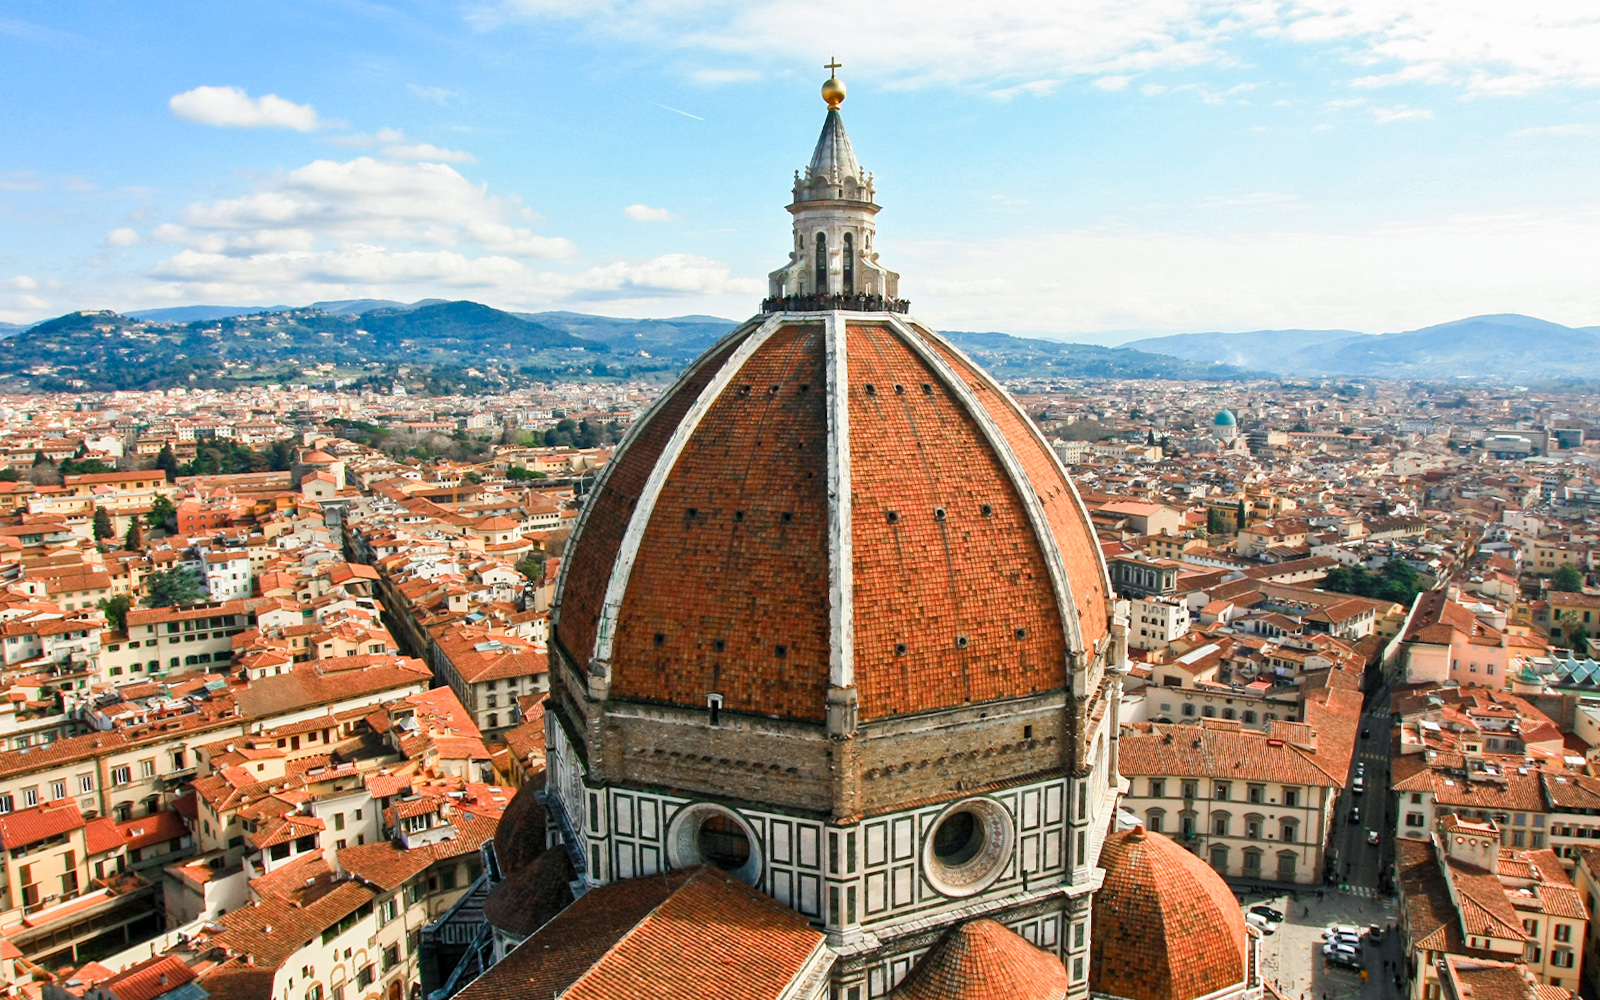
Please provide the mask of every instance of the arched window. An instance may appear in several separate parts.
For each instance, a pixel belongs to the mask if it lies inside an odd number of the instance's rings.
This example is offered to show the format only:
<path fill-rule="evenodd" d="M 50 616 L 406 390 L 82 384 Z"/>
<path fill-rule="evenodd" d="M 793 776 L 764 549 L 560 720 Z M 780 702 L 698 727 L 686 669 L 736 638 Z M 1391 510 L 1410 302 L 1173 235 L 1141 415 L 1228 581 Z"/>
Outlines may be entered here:
<path fill-rule="evenodd" d="M 1228 848 L 1222 844 L 1210 848 L 1210 863 L 1214 870 L 1221 874 L 1226 874 L 1228 869 Z"/>
<path fill-rule="evenodd" d="M 1297 825 L 1292 822 L 1284 822 L 1281 826 L 1281 840 L 1288 843 L 1297 842 Z"/>
<path fill-rule="evenodd" d="M 847 232 L 843 235 L 842 252 L 842 292 L 847 295 L 851 295 L 855 293 L 854 282 L 853 253 L 853 235 Z"/>
<path fill-rule="evenodd" d="M 1164 811 L 1160 809 L 1150 809 L 1146 815 L 1146 827 L 1150 832 L 1159 833 L 1163 832 Z"/>
<path fill-rule="evenodd" d="M 1230 826 L 1231 816 L 1226 812 L 1218 812 L 1212 813 L 1213 834 L 1217 836 L 1228 836 L 1230 831 Z"/>
<path fill-rule="evenodd" d="M 1262 852 L 1255 850 L 1245 850 L 1243 854 L 1243 867 L 1246 877 L 1259 877 L 1261 870 Z"/>
<path fill-rule="evenodd" d="M 815 253 L 815 290 L 817 295 L 828 294 L 828 257 L 827 238 L 825 233 L 820 231 L 816 234 Z"/>

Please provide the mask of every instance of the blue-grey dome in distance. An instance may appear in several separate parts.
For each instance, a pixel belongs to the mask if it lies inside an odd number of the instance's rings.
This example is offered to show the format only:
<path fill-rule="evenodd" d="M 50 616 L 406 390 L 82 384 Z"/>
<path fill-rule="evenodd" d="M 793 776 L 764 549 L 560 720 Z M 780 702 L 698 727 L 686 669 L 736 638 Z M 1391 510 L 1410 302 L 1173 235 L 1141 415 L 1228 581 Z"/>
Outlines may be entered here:
<path fill-rule="evenodd" d="M 1237 422 L 1235 417 L 1230 410 L 1224 409 L 1216 414 L 1213 422 L 1215 426 L 1236 426 Z"/>

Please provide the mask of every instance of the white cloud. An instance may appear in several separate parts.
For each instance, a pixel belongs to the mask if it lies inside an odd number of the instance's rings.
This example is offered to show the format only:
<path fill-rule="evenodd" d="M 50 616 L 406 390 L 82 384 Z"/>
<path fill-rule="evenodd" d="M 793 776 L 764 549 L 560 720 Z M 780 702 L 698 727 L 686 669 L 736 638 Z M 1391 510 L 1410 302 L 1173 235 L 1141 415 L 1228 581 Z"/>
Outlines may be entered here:
<path fill-rule="evenodd" d="M 253 99 L 240 87 L 201 86 L 172 97 L 168 105 L 177 117 L 197 123 L 221 127 L 266 128 L 285 128 L 301 131 L 312 131 L 319 127 L 318 115 L 312 106 L 296 104 L 271 93 Z"/>
<path fill-rule="evenodd" d="M 32 293 L 41 286 L 37 279 L 26 275 L 15 275 L 0 280 L 0 322 L 19 323 L 31 322 L 39 318 L 40 314 L 51 305 L 47 300 Z"/>
<path fill-rule="evenodd" d="M 990 91 L 988 96 L 1002 101 L 1009 101 L 1018 96 L 1025 94 L 1036 97 L 1047 97 L 1060 87 L 1060 80 L 1036 80 L 1014 86 Z"/>
<path fill-rule="evenodd" d="M 690 254 L 674 253 L 641 262 L 620 261 L 593 268 L 574 276 L 544 275 L 545 282 L 577 298 L 612 298 L 645 299 L 694 295 L 711 296 L 730 294 L 758 295 L 765 291 L 765 281 L 757 278 L 734 278 L 727 264 Z"/>
<path fill-rule="evenodd" d="M 1370 109 L 1376 122 L 1383 124 L 1407 120 L 1430 119 L 1435 115 L 1431 109 L 1410 107 L 1405 105 L 1398 105 L 1391 107 L 1379 107 L 1375 106 Z"/>
<path fill-rule="evenodd" d="M 538 274 L 526 262 L 569 257 L 577 250 L 565 237 L 538 234 L 529 226 L 535 215 L 517 198 L 496 195 L 441 162 L 391 162 L 364 156 L 347 161 L 318 160 L 285 174 L 261 180 L 252 190 L 234 197 L 192 203 L 176 218 L 153 228 L 149 241 L 180 244 L 176 252 L 147 273 L 155 283 L 140 294 L 169 301 L 234 300 L 312 301 L 318 298 L 466 293 L 474 288 L 499 301 L 546 302 L 571 291 L 595 292 L 569 276 Z M 650 289 L 648 283 L 619 282 L 614 289 Z"/>
<path fill-rule="evenodd" d="M 691 52 L 716 59 L 722 73 L 769 68 L 775 60 L 809 69 L 819 52 L 835 52 L 849 71 L 906 86 L 960 83 L 995 90 L 1029 80 L 1081 75 L 1101 78 L 1204 65 L 1235 66 L 1251 62 L 1247 45 L 1261 39 L 1329 51 L 1346 59 L 1367 87 L 1415 81 L 1447 85 L 1475 95 L 1514 94 L 1557 85 L 1600 86 L 1600 6 L 1575 2 L 1541 5 L 1536 11 L 1500 0 L 1212 0 L 1018 0 L 1000 7 L 952 0 L 881 0 L 860 27 L 816 16 L 815 7 L 801 0 L 711 0 L 679 5 L 650 0 L 490 0 L 471 16 L 486 31 L 511 18 L 565 21 L 592 35 L 603 35 L 662 51 Z"/>
<path fill-rule="evenodd" d="M 1269 230 L 1220 236 L 1129 228 L 1089 229 L 1037 237 L 970 243 L 896 244 L 889 263 L 903 274 L 902 287 L 918 316 L 949 329 L 1083 331 L 1115 329 L 1232 330 L 1287 328 L 1344 328 L 1377 332 L 1411 328 L 1481 313 L 1521 312 L 1573 325 L 1593 325 L 1600 313 L 1592 277 L 1600 267 L 1600 203 L 1541 214 L 1460 215 L 1405 224 L 1338 231 Z"/>
<path fill-rule="evenodd" d="M 673 221 L 677 218 L 667 209 L 648 206 L 643 204 L 631 204 L 624 209 L 624 213 L 628 218 L 636 221 L 653 222 L 666 222 Z"/>
<path fill-rule="evenodd" d="M 19 191 L 35 191 L 42 190 L 46 187 L 44 177 L 35 171 L 27 170 L 18 171 L 0 171 L 0 190 Z"/>
<path fill-rule="evenodd" d="M 1591 130 L 1590 126 L 1582 123 L 1572 123 L 1570 124 L 1530 127 L 1514 131 L 1511 135 L 1518 136 L 1552 135 L 1559 136 L 1588 134 Z"/>
<path fill-rule="evenodd" d="M 448 149 L 424 142 L 420 143 L 386 146 L 383 151 L 386 156 L 397 159 L 412 160 L 422 160 L 449 163 L 477 163 L 476 157 L 468 152 Z"/>
<path fill-rule="evenodd" d="M 1093 85 L 1100 89 L 1110 91 L 1119 91 L 1127 88 L 1132 78 L 1125 75 L 1111 75 L 1097 78 L 1093 81 Z"/>
<path fill-rule="evenodd" d="M 374 133 L 354 133 L 327 136 L 324 141 L 332 145 L 346 148 L 363 149 L 407 142 L 407 137 L 403 131 L 391 128 L 382 128 Z"/>
<path fill-rule="evenodd" d="M 533 231 L 513 224 L 531 217 L 519 200 L 491 195 L 485 185 L 472 183 L 449 165 L 438 163 L 395 163 L 364 156 L 348 161 L 318 160 L 258 186 L 256 190 L 241 196 L 190 205 L 178 219 L 182 233 L 221 237 L 231 242 L 238 237 L 254 238 L 264 232 L 309 232 L 319 237 L 354 242 L 412 241 L 444 247 L 475 239 L 472 231 L 493 232 L 497 243 L 543 247 L 539 256 L 563 255 L 572 251 L 566 241 L 532 242 Z M 172 239 L 175 230 L 161 229 L 157 234 Z"/>
<path fill-rule="evenodd" d="M 139 235 L 134 229 L 127 227 L 120 227 L 110 231 L 107 235 L 106 242 L 110 247 L 127 247 L 135 245 L 139 242 Z"/>
<path fill-rule="evenodd" d="M 442 105 L 447 105 L 454 101 L 459 100 L 462 95 L 458 92 L 435 86 L 423 86 L 412 83 L 407 85 L 407 89 L 418 98 Z"/>

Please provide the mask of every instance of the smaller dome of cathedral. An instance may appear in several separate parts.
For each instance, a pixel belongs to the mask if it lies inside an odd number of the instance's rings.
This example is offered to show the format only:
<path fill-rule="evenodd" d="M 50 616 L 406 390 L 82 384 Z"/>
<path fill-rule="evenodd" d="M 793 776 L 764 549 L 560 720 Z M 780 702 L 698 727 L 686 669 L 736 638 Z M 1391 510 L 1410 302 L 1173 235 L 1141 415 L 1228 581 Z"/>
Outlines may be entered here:
<path fill-rule="evenodd" d="M 1201 859 L 1164 836 L 1137 827 L 1109 836 L 1102 850 L 1100 866 L 1107 872 L 1102 888 L 1094 895 L 1090 991 L 1135 1000 L 1190 1000 L 1246 985 L 1250 960 L 1248 936 L 1242 911 L 1225 881 Z"/>
<path fill-rule="evenodd" d="M 1230 410 L 1224 409 L 1216 414 L 1213 422 L 1214 426 L 1221 427 L 1229 427 L 1237 425 L 1237 420 Z"/>
<path fill-rule="evenodd" d="M 1062 1000 L 1070 985 L 1064 968 L 1059 959 L 1037 948 L 995 920 L 979 918 L 951 927 L 918 963 L 899 986 L 889 994 L 889 1000 Z"/>

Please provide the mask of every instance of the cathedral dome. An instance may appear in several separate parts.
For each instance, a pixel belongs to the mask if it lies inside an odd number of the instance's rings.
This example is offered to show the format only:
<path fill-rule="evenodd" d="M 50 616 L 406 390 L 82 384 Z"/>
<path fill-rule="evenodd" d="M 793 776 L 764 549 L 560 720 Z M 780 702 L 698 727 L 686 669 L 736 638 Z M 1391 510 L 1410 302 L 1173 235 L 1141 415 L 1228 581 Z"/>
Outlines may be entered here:
<path fill-rule="evenodd" d="M 1231 427 L 1236 426 L 1237 422 L 1235 417 L 1229 409 L 1223 409 L 1216 414 L 1212 424 L 1217 427 Z"/>
<path fill-rule="evenodd" d="M 889 996 L 890 1000 L 1060 1000 L 1066 996 L 1070 984 L 1061 960 L 1035 947 L 993 919 L 977 919 L 951 927 Z"/>
<path fill-rule="evenodd" d="M 1066 474 L 1038 430 L 998 384 L 942 337 L 909 319 L 882 313 L 782 313 L 742 325 L 705 353 L 632 429 L 590 496 L 564 562 L 555 615 L 554 643 L 578 671 L 609 680 L 609 697 L 812 721 L 824 720 L 832 689 L 854 689 L 863 721 L 1067 689 L 1101 649 L 1108 635 L 1106 574 L 1090 521 Z"/>
<path fill-rule="evenodd" d="M 1090 991 L 1135 1000 L 1192 1000 L 1245 984 L 1251 979 L 1248 934 L 1240 907 L 1224 880 L 1202 860 L 1164 836 L 1148 832 L 1141 826 L 1109 836 L 1102 850 L 1100 865 L 1107 874 L 1093 901 Z"/>

